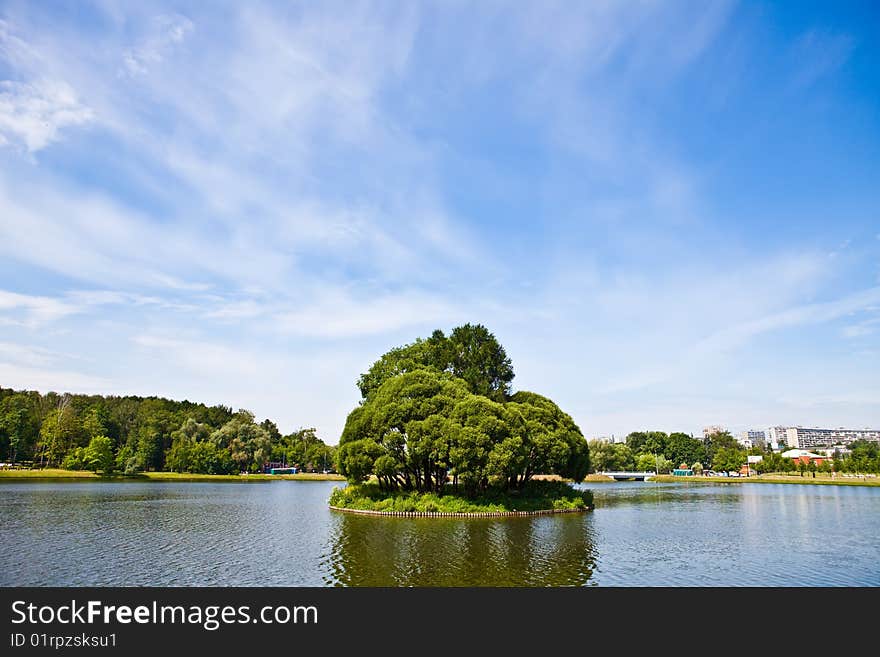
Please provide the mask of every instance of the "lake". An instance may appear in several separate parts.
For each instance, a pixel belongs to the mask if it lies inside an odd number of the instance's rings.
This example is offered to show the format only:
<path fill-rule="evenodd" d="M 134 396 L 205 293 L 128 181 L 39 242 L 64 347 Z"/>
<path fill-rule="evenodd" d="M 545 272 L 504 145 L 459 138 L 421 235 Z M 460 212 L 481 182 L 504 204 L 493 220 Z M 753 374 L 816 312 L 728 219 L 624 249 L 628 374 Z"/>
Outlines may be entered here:
<path fill-rule="evenodd" d="M 364 517 L 328 511 L 326 501 L 336 482 L 277 481 L 268 483 L 94 482 L 2 482 L 0 490 L 0 586 L 84 586 L 97 585 L 208 586 L 562 586 L 682 586 L 705 585 L 796 586 L 880 586 L 880 488 L 773 484 L 706 484 L 635 482 L 590 485 L 598 507 L 592 513 L 503 519 L 417 519 Z"/>

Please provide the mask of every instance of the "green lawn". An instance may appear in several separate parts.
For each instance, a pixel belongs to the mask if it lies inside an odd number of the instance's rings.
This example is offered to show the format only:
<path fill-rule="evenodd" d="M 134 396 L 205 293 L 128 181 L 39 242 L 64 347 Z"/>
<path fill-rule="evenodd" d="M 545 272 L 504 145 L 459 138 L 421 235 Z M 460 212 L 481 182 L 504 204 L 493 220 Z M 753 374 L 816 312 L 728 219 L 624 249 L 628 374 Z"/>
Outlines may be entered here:
<path fill-rule="evenodd" d="M 0 479 L 100 479 L 100 477 L 92 472 L 67 470 L 50 468 L 39 470 L 16 469 L 8 470 L 0 470 Z"/>

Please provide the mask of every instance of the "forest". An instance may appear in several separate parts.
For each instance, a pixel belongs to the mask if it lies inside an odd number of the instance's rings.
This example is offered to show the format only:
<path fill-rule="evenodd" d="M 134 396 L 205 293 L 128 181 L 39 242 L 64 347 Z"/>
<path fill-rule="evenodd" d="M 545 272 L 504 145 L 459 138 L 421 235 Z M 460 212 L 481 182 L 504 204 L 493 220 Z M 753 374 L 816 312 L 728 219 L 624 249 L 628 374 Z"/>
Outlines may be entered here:
<path fill-rule="evenodd" d="M 335 449 L 318 438 L 314 428 L 303 428 L 283 436 L 272 419 L 257 422 L 253 413 L 243 409 L 233 412 L 231 407 L 153 397 L 88 395 L 50 392 L 20 391 L 0 387 L 0 461 L 14 467 L 54 468 L 128 474 L 146 471 L 164 471 L 211 474 L 260 473 L 271 462 L 279 462 L 311 473 L 333 467 Z"/>

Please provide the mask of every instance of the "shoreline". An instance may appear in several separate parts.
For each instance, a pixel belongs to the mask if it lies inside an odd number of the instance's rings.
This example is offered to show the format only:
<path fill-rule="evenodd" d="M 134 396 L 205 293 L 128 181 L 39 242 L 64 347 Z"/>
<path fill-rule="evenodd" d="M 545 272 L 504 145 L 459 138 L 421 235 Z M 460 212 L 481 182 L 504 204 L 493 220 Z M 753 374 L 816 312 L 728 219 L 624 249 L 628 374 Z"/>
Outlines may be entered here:
<path fill-rule="evenodd" d="M 474 512 L 439 512 L 417 511 L 385 511 L 347 508 L 329 505 L 329 510 L 345 513 L 364 515 L 393 517 L 420 518 L 495 518 L 529 516 L 561 514 L 570 513 L 584 513 L 594 510 L 590 506 L 574 509 L 549 509 L 526 511 L 496 511 Z"/>
<path fill-rule="evenodd" d="M 296 481 L 344 481 L 345 478 L 337 474 L 307 473 L 273 475 L 269 474 L 223 475 L 165 472 L 145 472 L 132 475 L 116 474 L 108 476 L 99 475 L 93 472 L 48 468 L 43 470 L 0 470 L 0 482 L 7 481 L 23 482 L 30 481 L 90 481 L 113 482 L 175 482 L 218 482 L 253 483 L 285 480 Z"/>
<path fill-rule="evenodd" d="M 715 484 L 719 483 L 740 484 L 750 483 L 771 484 L 818 485 L 849 486 L 880 486 L 880 477 L 867 479 L 852 477 L 854 478 L 806 477 L 768 474 L 770 475 L 754 475 L 750 477 L 705 477 L 701 476 L 681 477 L 670 475 L 657 475 L 648 480 L 663 483 L 710 483 Z"/>

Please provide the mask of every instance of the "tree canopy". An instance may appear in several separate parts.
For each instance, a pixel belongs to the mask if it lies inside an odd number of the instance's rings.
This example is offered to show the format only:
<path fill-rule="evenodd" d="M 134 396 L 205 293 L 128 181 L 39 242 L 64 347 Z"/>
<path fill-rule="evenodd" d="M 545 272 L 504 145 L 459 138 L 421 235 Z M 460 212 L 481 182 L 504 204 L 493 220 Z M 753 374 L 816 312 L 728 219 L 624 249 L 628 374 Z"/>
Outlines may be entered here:
<path fill-rule="evenodd" d="M 448 337 L 440 330 L 435 330 L 429 339 L 418 339 L 413 343 L 391 349 L 372 365 L 370 369 L 359 378 L 358 386 L 365 400 L 389 378 L 419 369 L 429 369 L 449 373 L 465 382 L 471 392 L 501 402 L 505 400 L 510 391 L 510 383 L 514 376 L 511 362 L 503 348 L 492 333 L 482 325 L 467 324 L 454 329 Z"/>
<path fill-rule="evenodd" d="M 311 471 L 332 467 L 334 448 L 323 443 L 309 427 L 284 436 L 269 418 L 258 423 L 249 411 L 184 401 L 176 401 L 155 397 L 81 395 L 21 391 L 0 388 L 0 461 L 29 462 L 36 466 L 61 466 L 71 469 L 94 469 L 106 473 L 116 470 L 129 473 L 145 470 L 172 470 L 178 472 L 226 474 L 242 471 L 257 472 L 270 461 L 283 462 Z"/>
<path fill-rule="evenodd" d="M 548 398 L 527 391 L 509 393 L 514 370 L 503 348 L 485 326 L 468 324 L 454 329 L 448 339 L 439 329 L 429 338 L 387 351 L 358 381 L 363 400 L 348 416 L 337 453 L 338 470 L 352 482 L 362 482 L 374 474 L 382 488 L 442 492 L 449 481 L 473 496 L 493 484 L 508 489 L 522 488 L 535 474 L 556 474 L 581 481 L 589 469 L 589 447 L 573 420 Z"/>

